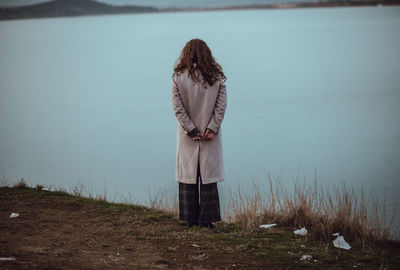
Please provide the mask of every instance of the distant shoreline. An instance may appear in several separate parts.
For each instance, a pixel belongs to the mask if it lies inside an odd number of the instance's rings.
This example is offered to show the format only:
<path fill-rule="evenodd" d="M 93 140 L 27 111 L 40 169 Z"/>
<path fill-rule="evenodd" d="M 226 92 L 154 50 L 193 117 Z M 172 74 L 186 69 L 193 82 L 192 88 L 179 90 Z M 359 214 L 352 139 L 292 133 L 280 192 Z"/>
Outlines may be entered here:
<path fill-rule="evenodd" d="M 374 0 L 370 1 L 366 0 L 359 1 L 349 0 L 351 1 L 313 2 L 278 4 L 251 5 L 220 7 L 192 8 L 169 8 L 161 9 L 153 7 L 127 6 L 111 6 L 91 1 L 83 0 L 84 5 L 80 6 L 67 5 L 65 2 L 59 0 L 54 2 L 50 2 L 29 6 L 0 8 L 0 21 L 11 20 L 68 17 L 86 16 L 93 15 L 107 15 L 130 14 L 156 13 L 183 12 L 208 11 L 239 10 L 275 9 L 312 8 L 335 7 L 351 7 L 374 6 L 400 6 L 400 1 L 394 0 Z"/>
<path fill-rule="evenodd" d="M 274 4 L 256 5 L 234 6 L 225 7 L 207 8 L 191 8 L 175 9 L 171 9 L 171 11 L 207 11 L 230 10 L 240 10 L 263 9 L 279 9 L 302 8 L 308 8 L 331 7 L 350 7 L 373 6 L 400 6 L 400 1 L 345 1 L 347 2 L 341 1 L 333 1 L 331 2 L 316 2 L 290 3 Z M 162 10 L 165 11 L 170 11 L 168 10 Z"/>

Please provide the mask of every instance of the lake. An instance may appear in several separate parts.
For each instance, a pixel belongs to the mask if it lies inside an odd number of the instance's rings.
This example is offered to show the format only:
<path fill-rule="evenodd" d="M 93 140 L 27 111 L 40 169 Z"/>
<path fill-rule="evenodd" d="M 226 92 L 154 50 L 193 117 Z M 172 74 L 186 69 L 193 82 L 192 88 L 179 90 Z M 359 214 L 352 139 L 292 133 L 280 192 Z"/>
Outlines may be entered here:
<path fill-rule="evenodd" d="M 222 127 L 226 180 L 219 185 L 223 201 L 226 190 L 254 182 L 263 183 L 269 174 L 289 186 L 296 177 L 313 180 L 315 172 L 323 184 L 347 182 L 358 190 L 363 185 L 368 190 L 375 190 L 381 199 L 385 196 L 388 211 L 398 207 L 400 187 L 400 7 L 301 8 L 299 9 L 215 11 L 211 12 L 97 16 L 9 21 L 0 22 L 0 171 L 2 180 L 11 184 L 24 177 L 31 184 L 40 184 L 66 188 L 83 185 L 88 194 L 107 192 L 108 200 L 129 199 L 140 202 L 148 199 L 148 193 L 165 191 L 174 193 L 177 189 L 175 178 L 176 123 L 171 104 L 171 78 L 173 66 L 186 42 L 195 37 L 206 41 L 227 75 L 228 106 Z M 395 224 L 400 224 L 398 214 Z"/>

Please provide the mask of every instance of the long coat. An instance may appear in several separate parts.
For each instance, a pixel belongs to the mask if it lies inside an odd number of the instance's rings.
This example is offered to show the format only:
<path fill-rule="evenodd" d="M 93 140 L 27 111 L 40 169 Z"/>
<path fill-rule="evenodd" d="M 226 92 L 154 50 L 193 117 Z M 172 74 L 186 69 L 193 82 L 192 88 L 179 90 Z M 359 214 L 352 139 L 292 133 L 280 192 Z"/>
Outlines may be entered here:
<path fill-rule="evenodd" d="M 196 184 L 198 163 L 200 166 L 200 173 L 203 184 L 219 182 L 224 180 L 224 173 L 221 130 L 220 127 L 224 117 L 227 101 L 226 87 L 222 80 L 215 82 L 214 85 L 205 88 L 201 83 L 193 81 L 188 75 L 188 71 L 173 75 L 172 92 L 172 103 L 174 112 L 178 121 L 177 130 L 177 145 L 176 168 L 176 181 L 188 184 Z M 213 139 L 208 141 L 203 140 L 199 141 L 195 141 L 187 134 L 197 127 L 200 133 L 204 134 L 207 128 L 213 131 L 215 135 Z"/>

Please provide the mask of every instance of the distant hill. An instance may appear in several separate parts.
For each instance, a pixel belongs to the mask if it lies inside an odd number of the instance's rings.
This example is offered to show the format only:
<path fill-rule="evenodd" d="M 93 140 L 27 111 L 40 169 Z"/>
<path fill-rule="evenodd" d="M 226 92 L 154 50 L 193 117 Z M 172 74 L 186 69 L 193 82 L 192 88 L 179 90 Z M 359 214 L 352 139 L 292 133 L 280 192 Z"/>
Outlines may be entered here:
<path fill-rule="evenodd" d="M 47 2 L 33 5 L 16 7 L 10 7 L 0 8 L 0 20 L 18 19 L 27 18 L 57 17 L 62 16 L 75 16 L 86 15 L 109 14 L 130 13 L 151 12 L 158 11 L 158 8 L 138 6 L 113 6 L 89 0 L 54 0 L 56 1 Z"/>
<path fill-rule="evenodd" d="M 76 16 L 91 15 L 110 14 L 133 13 L 154 12 L 165 11 L 163 12 L 180 11 L 193 11 L 216 10 L 239 9 L 292 8 L 325 7 L 348 6 L 383 5 L 400 5 L 400 0 L 304 0 L 304 2 L 292 2 L 296 0 L 288 0 L 287 2 L 280 0 L 279 3 L 263 4 L 257 4 L 235 5 L 220 7 L 192 7 L 183 8 L 175 7 L 161 8 L 129 5 L 125 6 L 115 6 L 90 0 L 55 0 L 38 4 L 14 7 L 0 7 L 0 20 L 6 20 L 30 18 L 58 17 L 67 16 Z"/>

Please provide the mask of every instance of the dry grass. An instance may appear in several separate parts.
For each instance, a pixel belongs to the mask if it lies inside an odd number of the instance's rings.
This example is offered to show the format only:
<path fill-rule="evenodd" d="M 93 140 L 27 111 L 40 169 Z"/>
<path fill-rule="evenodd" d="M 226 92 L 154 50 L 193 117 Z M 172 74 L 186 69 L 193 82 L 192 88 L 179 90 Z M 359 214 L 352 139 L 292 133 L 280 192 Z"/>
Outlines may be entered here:
<path fill-rule="evenodd" d="M 344 183 L 340 185 L 334 184 L 322 186 L 317 177 L 309 184 L 306 180 L 300 181 L 298 177 L 293 184 L 293 189 L 289 191 L 287 183 L 283 184 L 279 179 L 273 179 L 270 175 L 264 185 L 253 183 L 249 191 L 243 193 L 239 186 L 235 192 L 229 192 L 223 218 L 224 222 L 240 224 L 243 229 L 250 231 L 257 229 L 260 224 L 271 223 L 276 223 L 296 228 L 305 227 L 315 235 L 328 239 L 332 233 L 338 232 L 348 238 L 365 242 L 385 241 L 394 238 L 390 234 L 395 212 L 393 213 L 389 223 L 385 206 L 385 198 L 381 202 L 373 191 L 366 195 L 363 186 L 357 195 L 355 190 Z M 149 194 L 149 207 L 162 210 L 177 217 L 179 212 L 177 194 L 172 194 L 165 191 L 153 195 Z M 82 185 L 72 188 L 72 195 L 83 196 L 85 189 Z M 13 186 L 21 189 L 27 187 L 26 180 L 22 179 Z M 106 201 L 106 187 L 104 193 L 97 196 L 89 195 L 90 198 Z M 398 240 L 397 234 L 394 239 Z M 41 189 L 44 187 L 38 185 Z"/>
<path fill-rule="evenodd" d="M 372 190 L 367 197 L 362 187 L 358 195 L 353 188 L 344 183 L 340 185 L 334 184 L 322 186 L 317 177 L 309 184 L 306 180 L 300 181 L 298 177 L 293 184 L 293 190 L 289 191 L 287 184 L 283 185 L 279 179 L 273 179 L 270 175 L 265 185 L 254 183 L 248 192 L 242 192 L 239 186 L 235 192 L 230 191 L 228 196 L 223 218 L 225 222 L 240 224 L 243 229 L 250 231 L 257 229 L 260 224 L 273 223 L 290 226 L 297 228 L 305 227 L 311 232 L 319 237 L 328 238 L 334 233 L 338 232 L 348 238 L 363 242 L 385 241 L 389 239 L 392 223 L 394 219 L 394 212 L 389 223 L 385 207 L 385 201 L 379 201 L 377 196 Z M 176 216 L 178 215 L 178 203 L 176 195 L 170 196 L 163 192 L 157 196 L 150 196 L 150 207 L 164 210 Z"/>
<path fill-rule="evenodd" d="M 27 188 L 28 186 L 25 179 L 23 178 L 21 178 L 18 182 L 13 185 L 13 187 L 18 188 Z"/>
<path fill-rule="evenodd" d="M 363 241 L 384 241 L 389 239 L 390 231 L 394 218 L 394 212 L 389 223 L 387 219 L 385 205 L 385 201 L 379 201 L 377 196 L 372 190 L 367 198 L 362 187 L 358 197 L 353 188 L 344 183 L 340 185 L 321 186 L 316 177 L 310 185 L 306 181 L 300 182 L 296 180 L 293 191 L 288 191 L 279 180 L 274 182 L 269 176 L 267 187 L 254 184 L 251 195 L 242 193 L 239 188 L 236 193 L 230 193 L 226 219 L 230 222 L 240 223 L 245 229 L 252 230 L 262 223 L 275 223 L 292 226 L 297 228 L 304 227 L 315 234 L 327 238 L 333 233 L 337 232 L 350 238 Z"/>
<path fill-rule="evenodd" d="M 178 201 L 176 193 L 172 195 L 165 191 L 164 191 L 154 194 L 153 196 L 150 192 L 148 195 L 149 195 L 149 207 L 162 210 L 176 217 L 177 217 L 179 213 L 179 209 Z"/>

